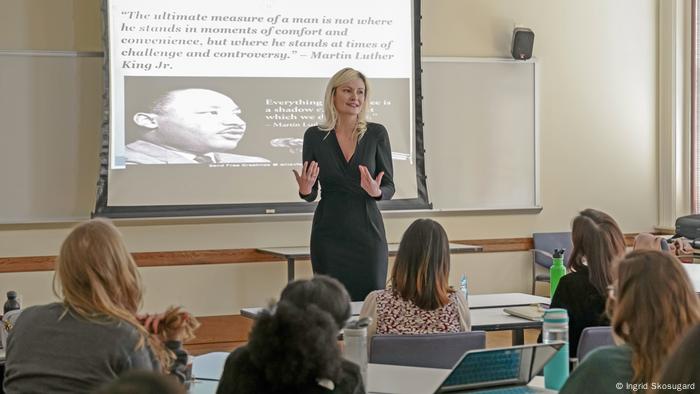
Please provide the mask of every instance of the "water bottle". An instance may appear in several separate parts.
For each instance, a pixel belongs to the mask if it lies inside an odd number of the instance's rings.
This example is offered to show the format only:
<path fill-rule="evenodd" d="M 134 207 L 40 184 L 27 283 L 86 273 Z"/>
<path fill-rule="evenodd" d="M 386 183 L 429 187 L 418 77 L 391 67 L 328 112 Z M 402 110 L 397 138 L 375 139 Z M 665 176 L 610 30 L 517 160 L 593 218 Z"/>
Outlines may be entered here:
<path fill-rule="evenodd" d="M 343 354 L 344 358 L 358 365 L 360 369 L 364 384 L 367 384 L 368 351 L 367 344 L 367 327 L 371 321 L 370 317 L 348 322 L 343 331 L 343 339 L 344 343 Z"/>
<path fill-rule="evenodd" d="M 8 291 L 7 294 L 7 300 L 4 304 L 3 311 L 3 315 L 7 314 L 10 311 L 15 310 L 19 310 L 20 308 L 20 304 L 18 300 L 17 299 L 17 293 L 14 291 Z"/>
<path fill-rule="evenodd" d="M 568 315 L 566 309 L 556 308 L 552 308 L 545 311 L 543 321 L 543 343 L 549 343 L 557 341 L 563 341 L 566 343 L 557 351 L 556 355 L 544 366 L 545 388 L 553 390 L 560 390 L 568 378 L 569 372 L 569 350 L 568 335 L 569 331 L 568 322 Z"/>
<path fill-rule="evenodd" d="M 463 273 L 460 280 L 460 291 L 464 294 L 465 298 L 468 296 L 468 292 L 467 281 L 466 273 Z"/>
<path fill-rule="evenodd" d="M 566 268 L 563 263 L 565 249 L 555 249 L 552 258 L 552 265 L 550 268 L 550 298 L 552 298 L 554 294 L 560 280 L 562 276 L 566 275 Z"/>

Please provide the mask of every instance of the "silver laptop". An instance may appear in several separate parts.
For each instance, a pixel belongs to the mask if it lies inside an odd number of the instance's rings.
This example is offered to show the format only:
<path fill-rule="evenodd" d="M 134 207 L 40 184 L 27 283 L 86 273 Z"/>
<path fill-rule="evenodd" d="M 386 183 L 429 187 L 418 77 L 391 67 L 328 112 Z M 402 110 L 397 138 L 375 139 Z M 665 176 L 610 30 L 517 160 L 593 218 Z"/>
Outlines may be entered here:
<path fill-rule="evenodd" d="M 437 389 L 435 393 L 458 392 L 481 393 L 522 393 L 547 392 L 547 390 L 530 387 L 526 385 L 543 369 L 545 365 L 556 353 L 563 346 L 564 342 L 555 342 L 547 344 L 533 344 L 509 347 L 470 351 L 466 352 L 455 365 L 450 373 Z"/>

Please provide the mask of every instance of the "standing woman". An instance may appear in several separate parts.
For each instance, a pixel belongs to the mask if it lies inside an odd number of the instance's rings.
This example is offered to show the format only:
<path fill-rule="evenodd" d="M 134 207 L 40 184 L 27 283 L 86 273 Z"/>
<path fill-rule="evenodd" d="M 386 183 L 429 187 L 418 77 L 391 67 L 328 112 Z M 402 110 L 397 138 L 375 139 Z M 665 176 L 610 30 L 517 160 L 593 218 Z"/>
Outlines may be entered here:
<path fill-rule="evenodd" d="M 319 181 L 322 185 L 322 195 L 314 215 L 310 240 L 312 268 L 315 274 L 325 274 L 336 278 L 345 285 L 353 301 L 362 301 L 370 291 L 385 288 L 387 274 L 388 250 L 382 217 L 375 201 L 390 199 L 394 193 L 392 158 L 388 134 L 384 126 L 366 121 L 369 88 L 366 77 L 358 71 L 351 68 L 344 68 L 336 73 L 328 82 L 324 100 L 325 123 L 310 128 L 305 132 L 303 147 L 303 168 L 301 174 L 294 170 L 301 198 L 309 202 L 315 201 L 318 193 Z"/>

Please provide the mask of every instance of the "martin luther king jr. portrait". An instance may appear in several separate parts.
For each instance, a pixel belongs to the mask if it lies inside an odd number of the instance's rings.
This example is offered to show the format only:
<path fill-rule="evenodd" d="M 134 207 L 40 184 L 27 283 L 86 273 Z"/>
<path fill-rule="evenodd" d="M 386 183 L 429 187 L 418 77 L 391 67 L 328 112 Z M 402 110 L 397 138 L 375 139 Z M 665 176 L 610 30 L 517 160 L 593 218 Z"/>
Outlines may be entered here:
<path fill-rule="evenodd" d="M 238 163 L 270 163 L 266 158 L 237 154 L 233 153 L 246 132 L 246 126 L 241 109 L 230 97 L 214 90 L 198 88 L 170 90 L 156 96 L 147 107 L 133 114 L 133 122 L 137 127 L 130 135 L 130 141 L 125 148 L 126 164 Z"/>

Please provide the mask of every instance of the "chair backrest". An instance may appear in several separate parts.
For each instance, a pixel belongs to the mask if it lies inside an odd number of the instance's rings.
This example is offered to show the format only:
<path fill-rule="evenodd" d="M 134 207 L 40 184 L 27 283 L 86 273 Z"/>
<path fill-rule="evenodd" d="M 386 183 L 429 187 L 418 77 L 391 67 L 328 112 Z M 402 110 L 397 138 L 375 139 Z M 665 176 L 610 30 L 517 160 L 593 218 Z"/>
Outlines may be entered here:
<path fill-rule="evenodd" d="M 552 263 L 551 253 L 557 248 L 561 249 L 562 248 L 567 249 L 564 256 L 565 260 L 564 263 L 568 268 L 569 259 L 573 246 L 570 232 L 548 232 L 546 233 L 533 233 L 534 261 L 537 264 L 547 268 L 551 267 Z"/>
<path fill-rule="evenodd" d="M 485 331 L 473 331 L 471 332 L 426 334 L 414 335 L 376 335 L 372 337 L 370 351 L 370 363 L 447 369 L 452 368 L 464 353 L 470 350 L 485 349 Z"/>
<path fill-rule="evenodd" d="M 577 358 L 579 362 L 583 361 L 586 355 L 596 348 L 603 346 L 614 345 L 614 342 L 612 334 L 612 330 L 610 326 L 602 326 L 598 327 L 588 327 L 583 330 L 579 340 L 577 351 Z"/>

